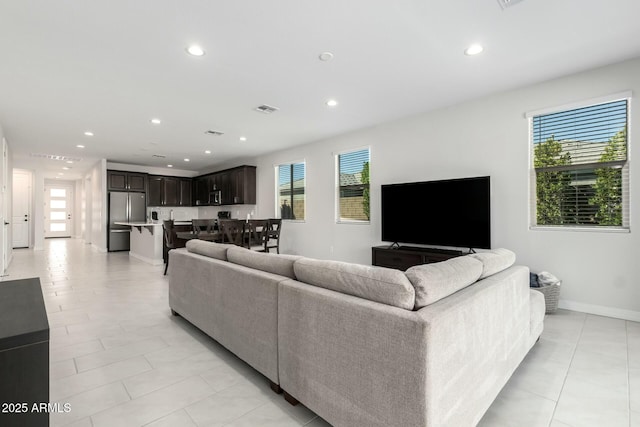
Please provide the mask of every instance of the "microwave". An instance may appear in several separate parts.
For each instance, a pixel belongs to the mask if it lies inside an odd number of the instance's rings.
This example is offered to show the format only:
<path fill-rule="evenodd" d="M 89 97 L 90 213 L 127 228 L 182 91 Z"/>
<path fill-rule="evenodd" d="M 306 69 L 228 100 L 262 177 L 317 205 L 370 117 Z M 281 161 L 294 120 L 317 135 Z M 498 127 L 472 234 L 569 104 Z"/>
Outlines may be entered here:
<path fill-rule="evenodd" d="M 222 204 L 221 195 L 221 191 L 219 190 L 214 190 L 209 193 L 209 204 L 212 205 L 220 205 Z"/>

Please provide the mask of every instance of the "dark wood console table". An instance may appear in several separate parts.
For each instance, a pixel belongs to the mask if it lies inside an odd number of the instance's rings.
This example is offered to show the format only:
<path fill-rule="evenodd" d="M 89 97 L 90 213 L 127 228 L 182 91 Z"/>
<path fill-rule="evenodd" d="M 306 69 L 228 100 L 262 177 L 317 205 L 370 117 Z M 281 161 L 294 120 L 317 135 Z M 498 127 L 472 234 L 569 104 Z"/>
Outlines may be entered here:
<path fill-rule="evenodd" d="M 0 425 L 4 427 L 49 426 L 49 414 L 46 407 L 43 408 L 39 405 L 49 403 L 49 326 L 39 278 L 26 279 L 0 282 L 0 406 Z"/>
<path fill-rule="evenodd" d="M 413 266 L 418 265 L 443 261 L 455 257 L 464 255 L 463 251 L 403 246 L 398 247 L 382 246 L 372 247 L 372 265 L 398 269 L 403 271 Z"/>

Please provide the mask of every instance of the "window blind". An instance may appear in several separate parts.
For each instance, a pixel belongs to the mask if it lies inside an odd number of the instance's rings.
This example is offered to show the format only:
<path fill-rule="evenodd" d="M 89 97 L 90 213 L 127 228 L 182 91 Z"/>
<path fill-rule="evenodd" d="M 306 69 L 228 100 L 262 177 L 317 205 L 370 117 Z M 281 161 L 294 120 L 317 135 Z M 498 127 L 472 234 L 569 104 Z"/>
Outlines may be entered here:
<path fill-rule="evenodd" d="M 305 219 L 305 182 L 306 176 L 305 167 L 305 163 L 293 163 L 289 164 L 282 164 L 277 167 L 277 184 L 278 204 L 276 216 L 283 219 L 296 219 L 301 220 Z"/>
<path fill-rule="evenodd" d="M 369 209 L 370 198 L 369 187 L 369 167 L 370 157 L 369 148 L 343 153 L 337 155 L 338 169 L 338 221 L 369 221 L 370 212 Z"/>
<path fill-rule="evenodd" d="M 628 99 L 579 108 L 532 117 L 531 135 L 535 193 L 535 225 L 564 226 L 628 227 L 628 143 L 627 139 Z"/>

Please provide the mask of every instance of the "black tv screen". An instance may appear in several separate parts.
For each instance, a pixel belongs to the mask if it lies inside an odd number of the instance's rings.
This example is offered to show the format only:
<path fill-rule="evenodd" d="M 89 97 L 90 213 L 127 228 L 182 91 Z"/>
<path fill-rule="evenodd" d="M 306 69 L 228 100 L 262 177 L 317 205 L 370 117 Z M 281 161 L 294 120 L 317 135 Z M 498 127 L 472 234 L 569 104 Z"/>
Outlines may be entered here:
<path fill-rule="evenodd" d="M 480 177 L 383 185 L 381 186 L 382 228 L 382 240 L 387 242 L 472 248 L 490 249 L 490 176 Z"/>

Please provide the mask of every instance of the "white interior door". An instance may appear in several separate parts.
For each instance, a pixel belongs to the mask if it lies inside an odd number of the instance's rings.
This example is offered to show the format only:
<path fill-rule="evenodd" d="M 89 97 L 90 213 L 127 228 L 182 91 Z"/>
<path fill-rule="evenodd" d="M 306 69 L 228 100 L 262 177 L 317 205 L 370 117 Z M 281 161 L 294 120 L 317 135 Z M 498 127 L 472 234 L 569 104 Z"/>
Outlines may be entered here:
<path fill-rule="evenodd" d="M 31 173 L 27 171 L 13 171 L 12 214 L 12 244 L 13 248 L 25 248 L 30 246 L 30 237 L 31 211 L 30 207 L 31 193 Z"/>
<path fill-rule="evenodd" d="M 71 237 L 71 230 L 73 207 L 73 192 L 72 187 L 60 185 L 47 185 L 45 188 L 45 196 L 44 200 L 45 208 L 45 231 L 44 238 L 61 237 Z"/>

